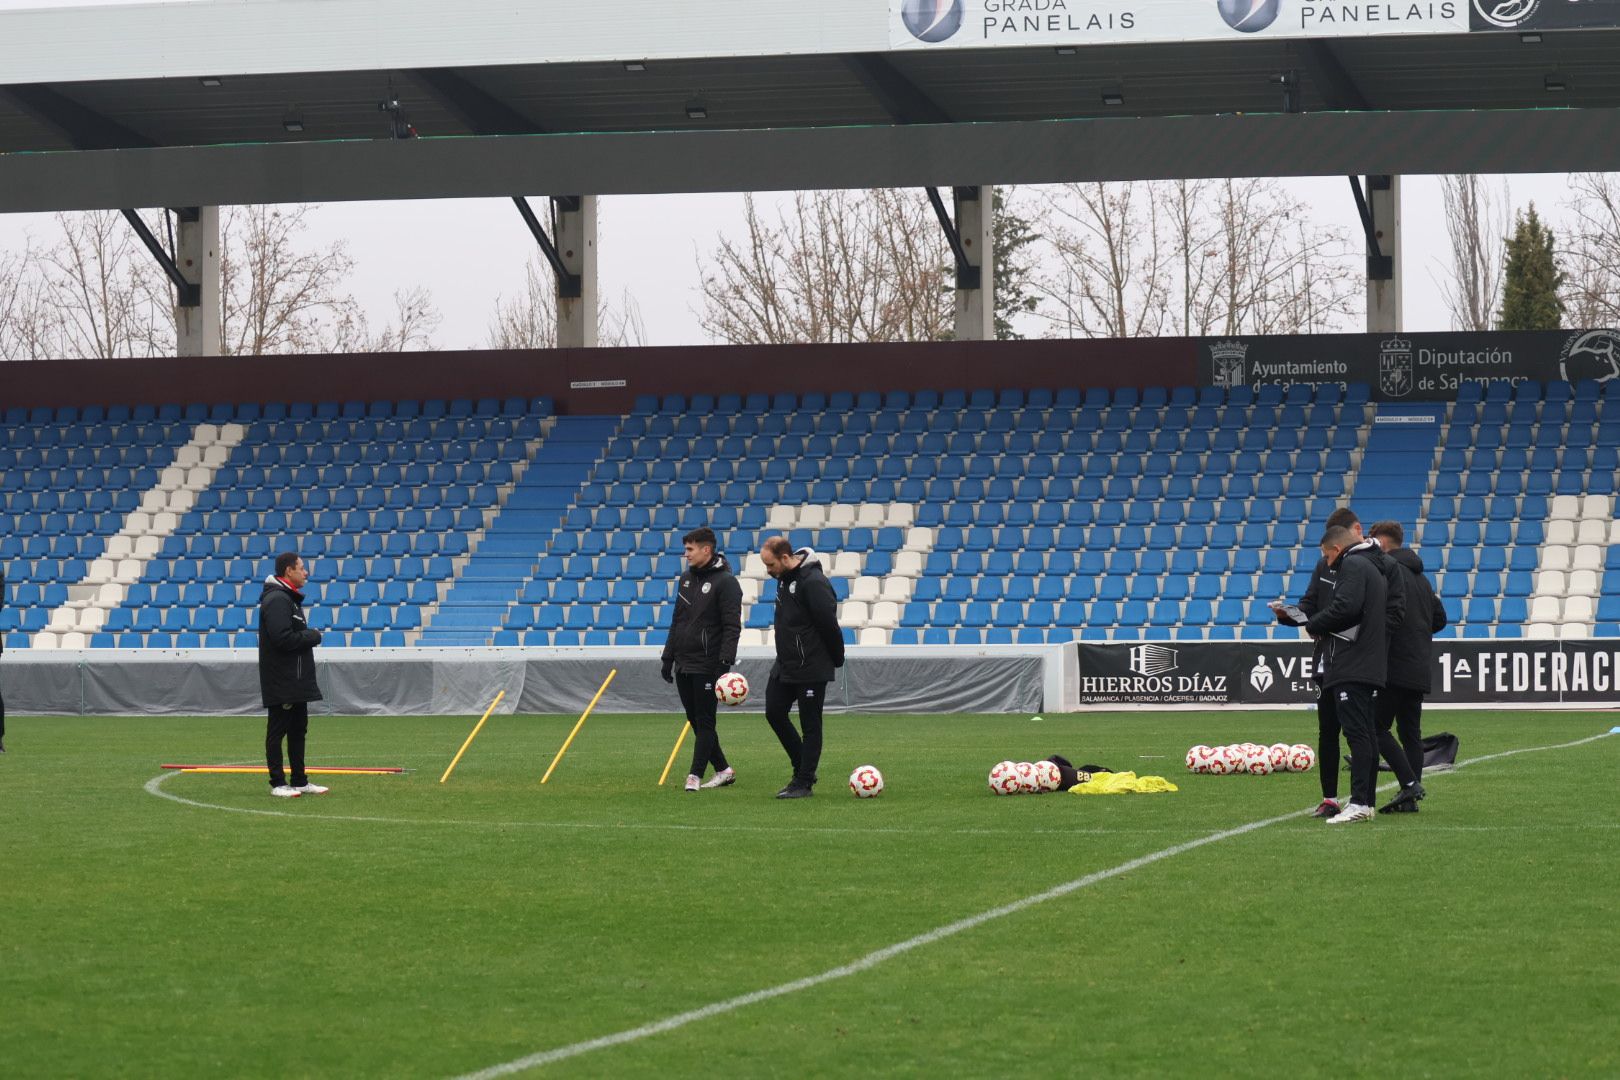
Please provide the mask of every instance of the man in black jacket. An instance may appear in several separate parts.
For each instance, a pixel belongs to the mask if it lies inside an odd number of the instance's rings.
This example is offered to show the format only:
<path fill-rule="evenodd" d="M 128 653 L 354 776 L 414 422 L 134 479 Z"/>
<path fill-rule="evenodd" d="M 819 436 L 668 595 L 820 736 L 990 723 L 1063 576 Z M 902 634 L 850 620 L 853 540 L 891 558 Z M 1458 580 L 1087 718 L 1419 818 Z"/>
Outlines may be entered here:
<path fill-rule="evenodd" d="M 1352 534 L 1354 541 L 1350 553 L 1371 562 L 1386 581 L 1385 631 L 1387 640 L 1395 634 L 1405 616 L 1405 584 L 1400 572 L 1393 562 L 1383 558 L 1377 545 L 1363 537 L 1361 523 L 1351 507 L 1341 507 L 1330 513 L 1325 526 L 1327 530 L 1343 528 Z M 1318 773 L 1323 799 L 1312 815 L 1316 817 L 1333 817 L 1343 810 L 1338 795 L 1341 727 L 1337 718 L 1335 697 L 1320 689 L 1317 703 L 1319 731 L 1318 748 Z M 1313 571 L 1310 584 L 1298 605 L 1306 616 L 1314 616 L 1326 607 L 1331 598 L 1336 574 L 1328 559 L 1321 558 Z M 1313 656 L 1313 668 L 1320 688 L 1325 643 L 1318 638 Z M 1287 624 L 1278 603 L 1272 603 L 1280 622 Z"/>
<path fill-rule="evenodd" d="M 1380 751 L 1401 783 L 1401 792 L 1379 812 L 1417 812 L 1417 801 L 1426 795 L 1421 785 L 1424 756 L 1421 723 L 1423 699 L 1432 687 L 1432 640 L 1447 624 L 1447 615 L 1424 573 L 1424 564 L 1416 552 L 1404 547 L 1404 531 L 1397 521 L 1381 521 L 1372 526 L 1370 536 L 1381 545 L 1387 559 L 1400 567 L 1406 587 L 1406 617 L 1390 643 L 1387 687 L 1380 695 L 1375 713 Z M 1399 745 L 1391 734 L 1392 725 L 1399 731 Z"/>
<path fill-rule="evenodd" d="M 1372 560 L 1349 554 L 1358 544 L 1358 536 L 1346 527 L 1329 528 L 1321 543 L 1324 558 L 1335 574 L 1332 596 L 1326 607 L 1310 618 L 1305 628 L 1321 645 L 1322 692 L 1333 697 L 1335 715 L 1351 751 L 1351 801 L 1341 812 L 1326 819 L 1329 825 L 1369 820 L 1374 816 L 1373 802 L 1377 768 L 1377 746 L 1374 723 L 1375 695 L 1386 683 L 1388 655 L 1386 630 L 1387 588 L 1384 577 Z"/>
<path fill-rule="evenodd" d="M 713 530 L 703 526 L 690 532 L 682 539 L 688 570 L 681 576 L 671 616 L 668 637 L 662 655 L 662 678 L 676 685 L 685 712 L 694 732 L 694 753 L 684 789 L 689 792 L 731 785 L 736 778 L 720 746 L 716 723 L 717 703 L 715 680 L 734 665 L 741 633 L 742 590 L 723 555 L 716 553 L 717 541 Z M 705 784 L 701 777 L 711 764 L 715 775 Z"/>
<path fill-rule="evenodd" d="M 823 713 L 825 688 L 845 659 L 844 639 L 837 621 L 837 597 L 814 552 L 807 547 L 795 551 L 786 537 L 776 536 L 766 541 L 760 554 L 768 573 L 778 581 L 774 630 L 777 659 L 770 674 L 766 697 L 766 717 L 793 765 L 792 779 L 775 797 L 783 799 L 812 796 L 823 743 Z M 790 712 L 798 702 L 803 738 L 791 722 Z"/>
<path fill-rule="evenodd" d="M 272 796 L 291 798 L 306 794 L 325 794 L 328 788 L 309 782 L 305 767 L 305 746 L 308 727 L 308 703 L 323 698 L 316 679 L 313 648 L 321 643 L 321 633 L 308 627 L 303 611 L 303 588 L 310 574 L 297 553 L 283 552 L 276 557 L 275 573 L 263 585 L 258 611 L 259 667 L 262 701 L 269 713 L 265 747 Z M 285 739 L 292 773 L 290 785 L 283 768 L 281 740 Z"/>

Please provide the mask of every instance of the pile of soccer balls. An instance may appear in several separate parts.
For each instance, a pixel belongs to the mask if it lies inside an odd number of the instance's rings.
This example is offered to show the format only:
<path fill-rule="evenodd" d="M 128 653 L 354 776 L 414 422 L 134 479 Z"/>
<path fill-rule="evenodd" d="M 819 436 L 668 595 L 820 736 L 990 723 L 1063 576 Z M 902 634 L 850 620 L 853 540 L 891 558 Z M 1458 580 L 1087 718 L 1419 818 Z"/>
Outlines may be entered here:
<path fill-rule="evenodd" d="M 989 772 L 988 781 L 990 790 L 997 795 L 1055 792 L 1061 786 L 1061 774 L 1057 764 L 1046 760 L 1035 762 L 1015 762 L 1008 760 L 997 763 Z"/>
<path fill-rule="evenodd" d="M 1241 773 L 1264 775 L 1279 772 L 1306 772 L 1315 766 L 1315 752 L 1309 745 L 1276 743 L 1266 747 L 1252 742 L 1215 747 L 1200 744 L 1188 749 L 1186 756 L 1186 767 L 1192 773 L 1222 775 Z"/>

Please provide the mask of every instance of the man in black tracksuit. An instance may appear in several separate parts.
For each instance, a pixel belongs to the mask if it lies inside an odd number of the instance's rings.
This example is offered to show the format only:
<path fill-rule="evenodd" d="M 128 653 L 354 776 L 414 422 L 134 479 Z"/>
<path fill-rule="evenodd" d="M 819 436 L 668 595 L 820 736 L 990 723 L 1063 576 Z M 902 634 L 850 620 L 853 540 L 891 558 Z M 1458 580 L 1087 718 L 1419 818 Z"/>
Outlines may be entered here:
<path fill-rule="evenodd" d="M 1317 707 L 1319 731 L 1318 748 L 1318 772 L 1323 798 L 1312 816 L 1330 818 L 1342 810 L 1338 796 L 1341 727 L 1337 717 L 1335 697 L 1321 688 L 1325 643 L 1318 638 L 1313 656 L 1313 668 L 1319 688 Z M 1398 567 L 1383 557 L 1377 545 L 1364 539 L 1358 517 L 1349 507 L 1342 507 L 1331 513 L 1325 525 L 1328 530 L 1345 528 L 1356 538 L 1351 554 L 1371 561 L 1385 579 L 1387 594 L 1385 616 L 1386 640 L 1394 635 L 1405 617 L 1405 584 Z M 1313 571 L 1310 584 L 1298 605 L 1307 617 L 1313 617 L 1325 609 L 1332 596 L 1337 573 L 1327 558 L 1321 558 Z M 1288 623 L 1279 610 L 1278 622 Z M 1274 611 L 1281 605 L 1272 604 Z"/>
<path fill-rule="evenodd" d="M 684 789 L 689 792 L 731 785 L 736 777 L 721 748 L 716 728 L 717 699 L 714 683 L 735 664 L 741 629 L 742 592 L 724 557 L 716 552 L 716 536 L 707 526 L 689 532 L 683 539 L 688 570 L 682 574 L 673 607 L 667 640 L 662 655 L 662 678 L 676 685 L 686 716 L 694 731 L 694 753 Z M 716 772 L 706 784 L 701 777 L 711 764 Z"/>
<path fill-rule="evenodd" d="M 785 799 L 812 796 L 822 749 L 825 688 L 845 659 L 845 645 L 837 619 L 837 597 L 814 552 L 807 547 L 795 551 L 786 537 L 776 536 L 765 542 L 761 555 L 767 570 L 777 582 L 774 634 L 777 657 L 767 685 L 766 717 L 793 765 L 792 779 L 775 797 Z M 803 738 L 791 722 L 790 713 L 797 701 Z"/>
<path fill-rule="evenodd" d="M 1423 699 L 1432 686 L 1432 636 L 1447 626 L 1447 615 L 1424 573 L 1424 565 L 1417 553 L 1403 546 L 1404 531 L 1398 522 L 1385 521 L 1374 524 L 1369 534 L 1384 550 L 1386 559 L 1399 566 L 1406 586 L 1406 617 L 1390 643 L 1387 687 L 1379 696 L 1375 717 L 1380 751 L 1401 783 L 1401 792 L 1379 812 L 1417 812 L 1417 801 L 1425 796 L 1421 783 L 1424 756 L 1421 723 Z M 1399 731 L 1399 745 L 1391 733 L 1392 725 Z"/>
<path fill-rule="evenodd" d="M 1386 622 L 1388 602 L 1386 580 L 1373 560 L 1349 554 L 1359 540 L 1349 528 L 1330 528 L 1322 539 L 1323 555 L 1335 575 L 1332 595 L 1326 607 L 1310 618 L 1305 629 L 1321 643 L 1321 679 L 1324 695 L 1332 696 L 1335 715 L 1351 751 L 1351 802 L 1346 808 L 1326 820 L 1331 824 L 1370 820 L 1374 814 L 1373 803 L 1377 769 L 1377 746 L 1374 717 L 1375 695 L 1386 685 L 1388 656 Z"/>
<path fill-rule="evenodd" d="M 305 746 L 308 727 L 308 703 L 323 698 L 317 683 L 313 648 L 321 643 L 321 632 L 308 627 L 303 611 L 303 589 L 309 573 L 297 553 L 283 552 L 276 557 L 275 574 L 264 583 L 258 610 L 259 667 L 262 701 L 268 712 L 265 751 L 272 794 L 282 798 L 325 793 L 329 789 L 309 782 L 305 767 Z M 292 773 L 290 785 L 283 768 L 281 742 L 285 739 Z"/>

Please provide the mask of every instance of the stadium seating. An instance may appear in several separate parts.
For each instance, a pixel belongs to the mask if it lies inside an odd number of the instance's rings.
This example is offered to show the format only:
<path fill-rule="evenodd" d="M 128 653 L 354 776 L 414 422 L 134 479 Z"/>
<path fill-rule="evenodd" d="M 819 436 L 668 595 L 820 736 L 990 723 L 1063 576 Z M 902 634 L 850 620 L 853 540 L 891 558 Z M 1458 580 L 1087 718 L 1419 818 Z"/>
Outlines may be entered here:
<path fill-rule="evenodd" d="M 0 451 L 6 518 L 0 548 L 12 590 L 0 622 L 8 647 L 251 647 L 257 597 L 274 551 L 295 545 L 313 565 L 310 618 L 333 646 L 632 645 L 661 643 L 684 531 L 712 525 L 744 582 L 746 644 L 769 642 L 774 592 L 755 551 L 777 531 L 820 552 L 840 600 L 840 624 L 851 643 L 1022 644 L 1075 640 L 1294 638 L 1275 624 L 1265 603 L 1304 592 L 1325 516 L 1348 501 L 1368 524 L 1383 516 L 1402 521 L 1452 619 L 1446 636 L 1564 638 L 1620 635 L 1620 524 L 1613 519 L 1620 394 L 1592 383 L 1465 384 L 1456 403 L 1372 405 L 1365 387 L 1012 391 L 643 398 L 627 417 L 555 417 L 544 399 L 9 411 Z"/>

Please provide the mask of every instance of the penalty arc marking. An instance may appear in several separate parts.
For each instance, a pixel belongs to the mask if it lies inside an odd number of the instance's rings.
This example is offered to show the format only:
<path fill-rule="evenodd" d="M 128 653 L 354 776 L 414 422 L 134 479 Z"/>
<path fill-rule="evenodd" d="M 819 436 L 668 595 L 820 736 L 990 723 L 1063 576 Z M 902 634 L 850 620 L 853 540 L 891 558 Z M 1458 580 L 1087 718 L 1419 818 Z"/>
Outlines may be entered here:
<path fill-rule="evenodd" d="M 1303 817 L 1311 812 L 1307 809 L 1247 823 L 1157 851 L 937 928 L 870 953 L 851 962 L 811 976 L 720 1001 L 635 1028 L 533 1054 L 458 1077 L 455 1080 L 491 1080 L 676 1030 L 690 1024 L 858 974 L 906 953 L 1150 865 L 1220 841 L 1241 836 L 1278 823 Z M 1525 753 L 1572 748 L 1610 737 L 1615 732 L 1608 732 L 1565 743 L 1515 749 L 1469 759 L 1457 764 L 1458 769 Z M 1396 785 L 1385 784 L 1383 791 Z"/>

